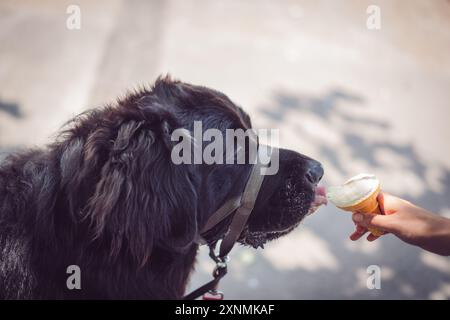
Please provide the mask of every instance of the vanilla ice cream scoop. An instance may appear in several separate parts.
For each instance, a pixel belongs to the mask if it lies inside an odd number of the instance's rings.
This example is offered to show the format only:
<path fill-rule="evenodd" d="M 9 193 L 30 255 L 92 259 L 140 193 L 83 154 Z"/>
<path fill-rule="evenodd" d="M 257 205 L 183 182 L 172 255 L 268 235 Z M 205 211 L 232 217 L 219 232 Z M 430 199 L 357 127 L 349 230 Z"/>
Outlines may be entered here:
<path fill-rule="evenodd" d="M 374 193 L 379 187 L 380 183 L 376 176 L 369 174 L 360 174 L 350 179 L 342 185 L 338 186 L 332 186 L 328 188 L 327 199 L 338 207 L 350 207 L 355 205 L 364 200 Z"/>
<path fill-rule="evenodd" d="M 329 187 L 327 194 L 327 199 L 338 207 L 346 211 L 367 213 L 374 214 L 382 214 L 377 199 L 380 189 L 380 182 L 374 175 L 368 174 L 360 174 L 350 179 L 342 185 Z M 383 231 L 373 228 L 369 228 L 369 230 L 373 235 L 379 236 L 383 234 Z"/>

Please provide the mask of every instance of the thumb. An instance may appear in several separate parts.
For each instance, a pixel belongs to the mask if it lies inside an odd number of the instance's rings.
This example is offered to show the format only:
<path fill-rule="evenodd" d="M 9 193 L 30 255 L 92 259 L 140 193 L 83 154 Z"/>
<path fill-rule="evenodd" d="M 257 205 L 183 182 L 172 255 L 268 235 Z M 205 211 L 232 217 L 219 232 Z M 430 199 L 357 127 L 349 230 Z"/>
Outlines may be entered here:
<path fill-rule="evenodd" d="M 379 215 L 364 213 L 354 213 L 352 217 L 353 221 L 358 225 L 362 226 L 366 228 L 376 228 L 386 232 L 390 232 L 395 233 L 395 226 L 392 220 L 395 215 Z"/>

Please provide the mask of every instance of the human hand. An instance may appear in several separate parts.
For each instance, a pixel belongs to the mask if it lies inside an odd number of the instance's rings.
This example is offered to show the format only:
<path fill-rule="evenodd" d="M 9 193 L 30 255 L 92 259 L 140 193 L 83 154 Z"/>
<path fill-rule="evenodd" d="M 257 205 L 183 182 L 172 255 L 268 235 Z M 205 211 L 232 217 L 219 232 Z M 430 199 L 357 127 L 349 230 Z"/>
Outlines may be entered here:
<path fill-rule="evenodd" d="M 367 232 L 369 227 L 378 229 L 386 233 L 391 233 L 407 243 L 418 246 L 428 251 L 442 255 L 450 255 L 450 220 L 439 216 L 417 206 L 407 201 L 386 193 L 379 193 L 378 200 L 383 215 L 378 215 L 358 213 L 354 213 L 352 217 L 357 229 L 350 237 L 351 240 L 355 241 L 361 238 Z M 367 240 L 372 242 L 379 237 L 369 233 Z"/>

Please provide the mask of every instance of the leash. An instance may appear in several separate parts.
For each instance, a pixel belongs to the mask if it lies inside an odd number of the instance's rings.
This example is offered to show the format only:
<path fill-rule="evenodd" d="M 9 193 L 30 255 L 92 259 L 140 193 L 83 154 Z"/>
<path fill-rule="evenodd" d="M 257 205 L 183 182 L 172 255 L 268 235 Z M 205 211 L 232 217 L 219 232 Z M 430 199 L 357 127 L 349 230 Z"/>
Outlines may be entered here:
<path fill-rule="evenodd" d="M 202 229 L 198 241 L 201 244 L 207 244 L 206 240 L 200 236 L 210 230 L 224 219 L 234 213 L 231 223 L 227 232 L 221 241 L 218 254 L 216 254 L 216 248 L 218 241 L 208 244 L 210 250 L 209 255 L 216 265 L 212 274 L 214 279 L 183 297 L 185 301 L 195 299 L 203 295 L 204 300 L 223 300 L 223 293 L 217 290 L 219 282 L 227 273 L 227 263 L 229 259 L 228 255 L 239 238 L 244 228 L 253 209 L 264 178 L 264 174 L 261 174 L 261 169 L 268 166 L 269 164 L 262 164 L 257 160 L 253 167 L 242 196 L 231 199 L 226 202 L 210 217 L 205 225 Z"/>
<path fill-rule="evenodd" d="M 203 300 L 223 300 L 223 293 L 217 290 L 217 288 L 221 278 L 223 278 L 227 273 L 227 268 L 228 256 L 223 259 L 219 258 L 215 253 L 215 248 L 217 243 L 216 241 L 213 245 L 209 246 L 210 250 L 209 256 L 216 262 L 216 266 L 212 274 L 214 279 L 193 291 L 182 299 L 187 300 L 192 300 L 196 299 L 201 296 L 203 296 Z"/>

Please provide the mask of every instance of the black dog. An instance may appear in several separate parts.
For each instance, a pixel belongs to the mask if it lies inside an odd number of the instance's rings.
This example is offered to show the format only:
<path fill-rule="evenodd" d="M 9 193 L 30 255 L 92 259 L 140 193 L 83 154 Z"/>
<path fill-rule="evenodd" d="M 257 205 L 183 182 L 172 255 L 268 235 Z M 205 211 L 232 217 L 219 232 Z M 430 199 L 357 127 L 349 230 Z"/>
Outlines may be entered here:
<path fill-rule="evenodd" d="M 221 130 L 252 127 L 249 117 L 223 94 L 207 88 L 174 81 L 167 77 L 158 79 L 152 88 L 131 94 L 114 105 L 84 113 L 70 122 L 55 143 L 46 148 L 11 155 L 0 165 L 0 299 L 69 299 L 73 298 L 166 299 L 182 298 L 197 252 L 196 235 L 211 214 L 227 200 L 243 191 L 251 169 L 249 165 L 177 165 L 171 162 L 171 132 L 178 127 L 192 130 L 194 120 L 202 121 L 203 129 L 214 128 Z M 319 163 L 293 151 L 280 150 L 279 173 L 265 178 L 249 221 L 239 240 L 243 244 L 257 247 L 292 230 L 314 206 L 316 185 L 324 173 Z M 67 269 L 71 265 L 78 265 L 81 271 L 81 289 L 69 290 L 66 285 Z M 226 231 L 231 219 L 226 219 L 205 236 L 208 241 L 219 239 Z"/>

